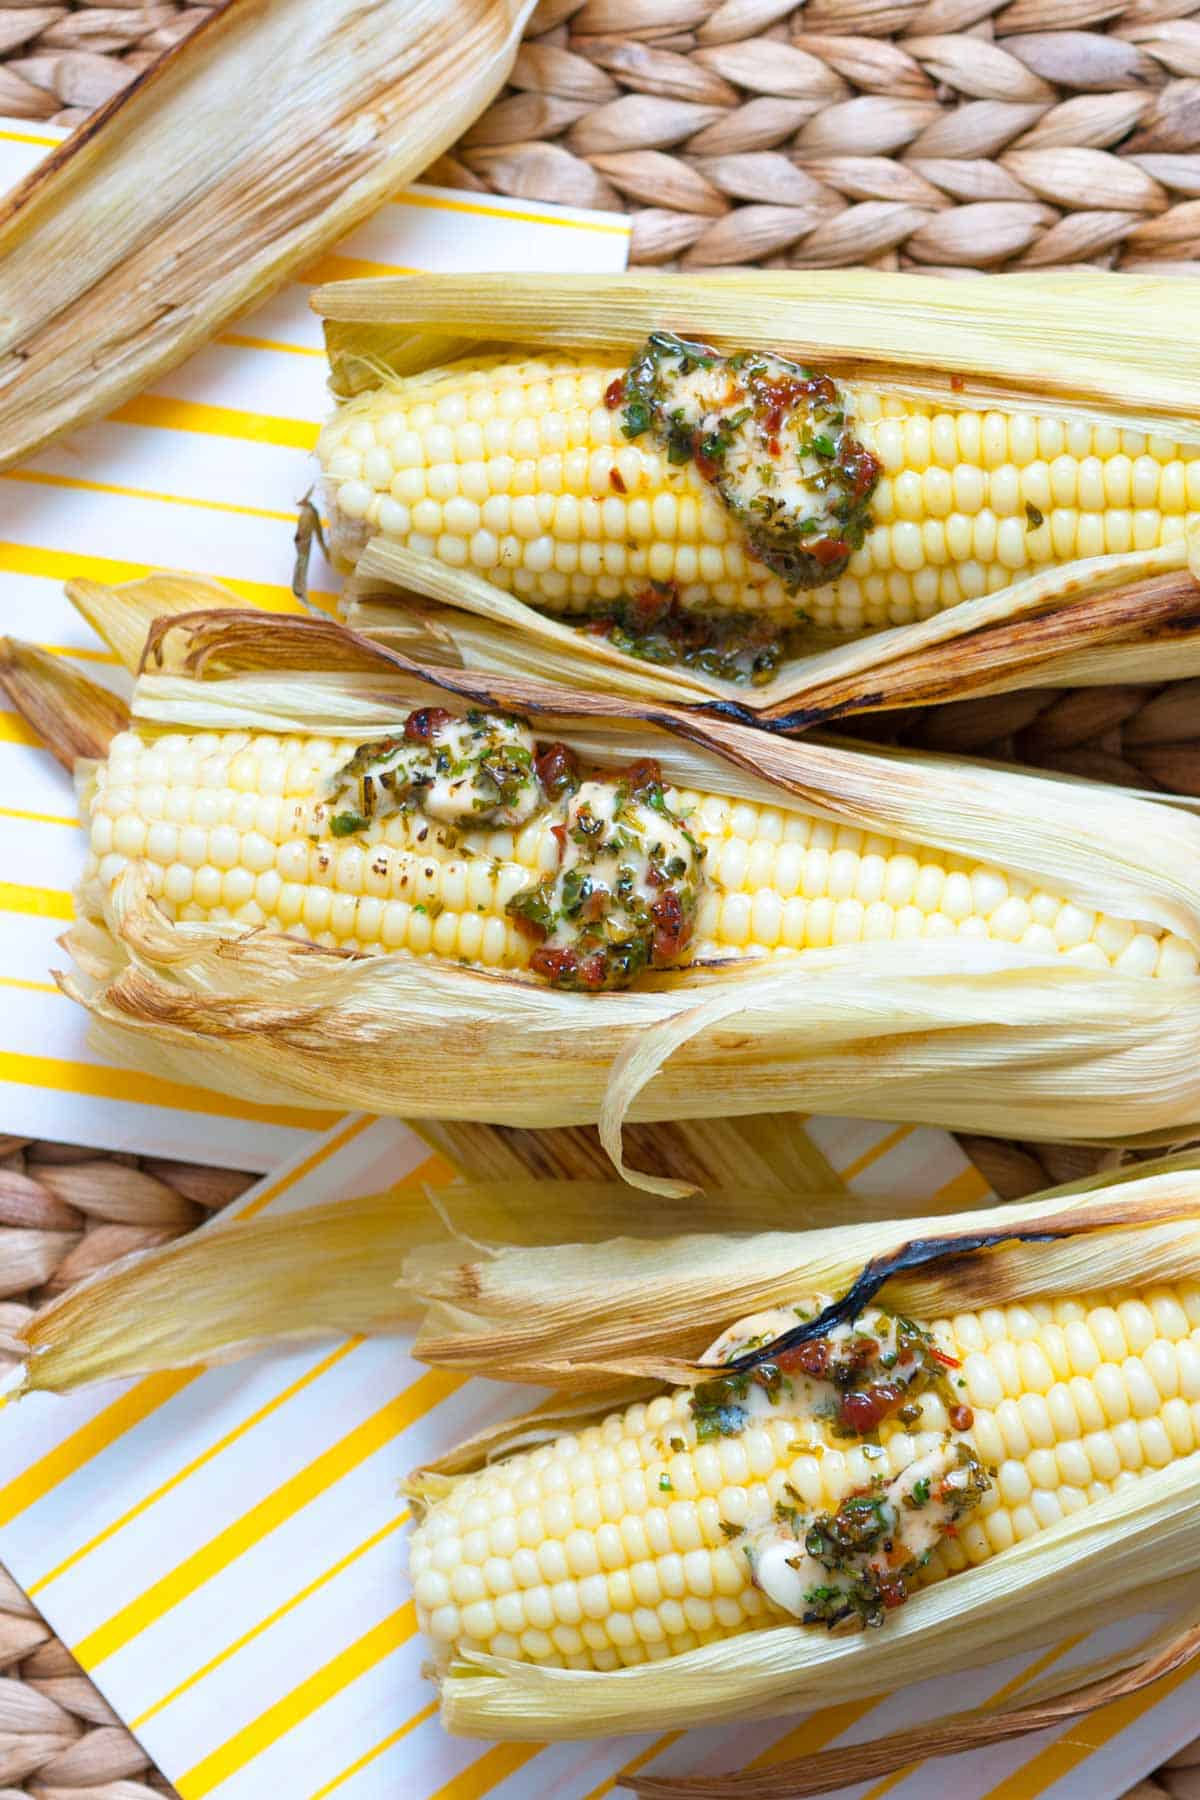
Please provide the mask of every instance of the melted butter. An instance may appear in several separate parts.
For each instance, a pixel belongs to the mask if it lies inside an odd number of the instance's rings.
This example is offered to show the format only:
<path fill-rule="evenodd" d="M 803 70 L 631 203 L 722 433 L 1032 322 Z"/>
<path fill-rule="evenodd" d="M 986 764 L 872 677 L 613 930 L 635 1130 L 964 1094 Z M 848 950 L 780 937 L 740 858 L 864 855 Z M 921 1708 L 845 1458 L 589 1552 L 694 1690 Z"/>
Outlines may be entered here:
<path fill-rule="evenodd" d="M 805 1622 L 832 1621 L 855 1609 L 855 1599 L 874 1592 L 895 1594 L 890 1604 L 900 1604 L 906 1591 L 897 1584 L 924 1564 L 950 1528 L 981 1496 L 979 1464 L 950 1440 L 910 1464 L 873 1496 L 860 1503 L 872 1522 L 861 1546 L 847 1549 L 834 1548 L 823 1528 L 827 1521 L 788 1512 L 750 1528 L 742 1539 L 754 1583 L 775 1605 Z M 845 1501 L 835 1520 L 848 1511 Z"/>
<path fill-rule="evenodd" d="M 618 388 L 625 404 L 621 428 L 630 439 L 651 428 L 673 464 L 692 462 L 740 526 L 749 554 L 772 570 L 790 592 L 823 586 L 840 574 L 871 523 L 869 503 L 883 467 L 855 436 L 843 392 L 832 379 L 767 352 L 746 352 L 726 358 L 710 347 L 655 333 L 635 358 Z"/>
<path fill-rule="evenodd" d="M 990 1482 L 965 1434 L 942 1429 L 931 1446 L 925 1433 L 919 1453 L 886 1484 L 882 1477 L 846 1494 L 832 1514 L 804 1510 L 794 1489 L 784 1487 L 797 1504 L 761 1502 L 737 1535 L 755 1584 L 775 1606 L 804 1622 L 833 1624 L 852 1615 L 868 1624 L 880 1624 L 887 1610 L 904 1602 L 911 1582 L 958 1519 L 979 1503 Z M 769 1355 L 770 1347 L 830 1304 L 824 1296 L 814 1296 L 808 1305 L 792 1310 L 772 1308 L 739 1320 L 718 1337 L 700 1360 L 715 1376 L 695 1389 L 691 1405 L 698 1438 L 737 1435 L 758 1420 L 786 1418 L 811 1429 L 814 1450 L 822 1450 L 831 1421 L 834 1440 L 859 1440 L 899 1414 L 925 1390 L 945 1380 L 938 1347 L 928 1333 L 878 1307 L 868 1307 L 851 1323 L 838 1323 L 819 1336 Z M 729 1364 L 756 1350 L 764 1359 L 749 1370 L 729 1370 Z"/>
<path fill-rule="evenodd" d="M 737 1397 L 737 1405 L 746 1413 L 748 1421 L 766 1416 L 805 1420 L 813 1419 L 828 1403 L 837 1386 L 832 1377 L 824 1380 L 790 1368 L 783 1383 L 773 1390 L 751 1380 Z M 909 1387 L 926 1368 L 915 1354 L 900 1347 L 898 1319 L 881 1309 L 867 1308 L 852 1324 L 838 1323 L 820 1340 L 830 1346 L 835 1364 L 839 1346 L 845 1349 L 853 1339 L 867 1337 L 878 1343 L 878 1361 L 885 1365 L 886 1380 Z M 771 1309 L 735 1322 L 700 1358 L 700 1363 L 717 1369 L 749 1350 L 771 1342 L 797 1326 L 804 1317 L 815 1317 L 831 1303 L 826 1297 L 818 1297 L 798 1310 Z"/>
<path fill-rule="evenodd" d="M 545 806 L 545 798 L 534 768 L 535 742 L 528 725 L 500 714 L 474 712 L 460 718 L 435 708 L 411 714 L 401 735 L 363 746 L 331 780 L 329 795 L 330 824 L 334 835 L 346 835 L 371 821 L 415 805 L 429 818 L 458 826 L 481 824 L 521 826 Z M 427 736 L 413 734 L 413 721 L 432 720 Z"/>
<path fill-rule="evenodd" d="M 704 851 L 681 820 L 669 810 L 657 775 L 636 788 L 628 778 L 583 781 L 568 803 L 563 824 L 554 830 L 563 850 L 556 872 L 514 897 L 509 909 L 539 939 L 530 967 L 563 984 L 597 988 L 626 983 L 645 967 L 675 967 L 691 936 L 703 880 Z"/>
<path fill-rule="evenodd" d="M 785 424 L 772 431 L 738 375 L 723 361 L 681 372 L 682 359 L 677 356 L 660 362 L 660 370 L 669 388 L 664 406 L 669 416 L 677 415 L 704 441 L 718 437 L 726 441 L 719 464 L 722 493 L 735 512 L 752 514 L 753 509 L 770 505 L 782 509 L 796 521 L 818 520 L 822 536 L 835 522 L 830 515 L 828 496 L 829 458 L 801 448 L 800 422 L 809 427 L 804 437 L 819 435 L 823 419 L 813 419 L 811 407 L 791 407 Z M 794 366 L 772 356 L 756 358 L 770 376 L 783 380 L 798 374 Z"/>

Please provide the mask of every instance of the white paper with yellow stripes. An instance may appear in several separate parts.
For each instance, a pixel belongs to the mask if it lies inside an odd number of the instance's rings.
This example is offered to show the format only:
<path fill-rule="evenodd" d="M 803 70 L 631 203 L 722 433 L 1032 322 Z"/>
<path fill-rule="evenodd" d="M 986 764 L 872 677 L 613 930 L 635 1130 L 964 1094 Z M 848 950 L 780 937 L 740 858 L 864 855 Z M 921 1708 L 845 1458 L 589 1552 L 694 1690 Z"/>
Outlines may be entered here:
<path fill-rule="evenodd" d="M 122 673 L 63 597 L 62 582 L 74 574 L 121 581 L 163 566 L 217 575 L 257 604 L 295 611 L 289 588 L 296 503 L 312 479 L 308 456 L 328 405 L 319 323 L 307 306 L 305 282 L 298 281 L 114 416 L 39 454 L 28 468 L 0 477 L 0 631 L 52 646 L 91 676 L 121 686 Z M 68 919 L 81 853 L 70 783 L 45 752 L 35 749 L 13 713 L 0 711 L 0 1129 L 260 1170 L 273 1169 L 337 1116 L 244 1102 L 115 1066 L 87 1045 L 83 1015 L 57 992 L 48 972 L 65 960 L 53 943 Z M 627 259 L 628 225 L 612 216 L 414 187 L 384 208 L 304 277 L 310 280 L 418 269 L 618 271 Z M 0 193 L 12 186 L 66 133 L 0 118 Z M 319 563 L 313 567 L 316 591 L 330 587 L 333 578 Z"/>
<path fill-rule="evenodd" d="M 0 1415 L 0 1556 L 187 1800 L 602 1800 L 625 1770 L 688 1771 L 765 1766 L 974 1704 L 1143 1636 L 1155 1621 L 1141 1620 L 935 1685 L 778 1723 L 547 1747 L 452 1740 L 440 1730 L 404 1578 L 404 1527 L 395 1487 L 404 1471 L 495 1417 L 529 1402 L 529 1391 L 433 1372 L 412 1361 L 403 1338 L 321 1343 L 200 1374 L 168 1374 L 62 1401 L 39 1395 Z M 1062 1729 L 843 1790 L 840 1800 L 1037 1800 L 1113 1800 L 1194 1733 L 1200 1676 L 1182 1676 Z M 237 1231 L 239 1219 L 377 1191 L 402 1180 L 445 1180 L 447 1171 L 401 1123 L 347 1120 L 281 1174 L 262 1183 L 211 1229 Z M 966 1208 L 987 1198 L 987 1185 L 943 1132 L 815 1119 L 806 1127 L 852 1190 Z"/>

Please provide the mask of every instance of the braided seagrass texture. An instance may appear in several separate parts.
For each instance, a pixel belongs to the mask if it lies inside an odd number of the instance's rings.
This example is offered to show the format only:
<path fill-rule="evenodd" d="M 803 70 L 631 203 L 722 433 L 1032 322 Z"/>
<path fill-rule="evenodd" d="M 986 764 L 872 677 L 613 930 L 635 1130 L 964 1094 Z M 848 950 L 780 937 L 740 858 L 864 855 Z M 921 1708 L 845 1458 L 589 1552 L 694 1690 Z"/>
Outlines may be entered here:
<path fill-rule="evenodd" d="M 1191 264 L 1200 253 L 1200 8 L 1191 0 L 926 0 L 723 0 L 541 0 L 509 88 L 435 171 L 436 178 L 528 197 L 632 211 L 634 262 L 699 267 L 755 263 L 806 268 L 862 264 L 952 272 L 1091 263 L 1128 269 Z"/>
<path fill-rule="evenodd" d="M 842 0 L 721 0 L 541 0 L 508 88 L 430 175 L 451 185 L 633 213 L 633 261 L 697 267 L 756 263 L 807 268 L 866 263 L 947 273 L 1081 264 L 1128 269 L 1193 268 L 1200 252 L 1200 0 Z M 0 112 L 73 126 L 206 15 L 205 4 L 11 4 L 0 7 Z"/>

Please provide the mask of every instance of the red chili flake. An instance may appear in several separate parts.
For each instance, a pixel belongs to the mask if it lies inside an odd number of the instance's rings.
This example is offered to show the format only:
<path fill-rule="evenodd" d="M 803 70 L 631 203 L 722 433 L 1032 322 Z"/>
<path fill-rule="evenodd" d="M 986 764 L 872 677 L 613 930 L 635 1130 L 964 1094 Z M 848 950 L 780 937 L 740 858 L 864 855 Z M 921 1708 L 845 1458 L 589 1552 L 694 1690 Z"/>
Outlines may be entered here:
<path fill-rule="evenodd" d="M 598 952 L 583 960 L 578 969 L 578 979 L 583 986 L 595 990 L 604 987 L 607 977 L 607 968 L 603 955 Z"/>
<path fill-rule="evenodd" d="M 817 1338 L 781 1352 L 774 1360 L 778 1367 L 786 1373 L 797 1371 L 813 1377 L 823 1377 L 829 1368 L 831 1354 L 828 1340 Z"/>
<path fill-rule="evenodd" d="M 934 1344 L 931 1348 L 931 1354 L 934 1360 L 944 1368 L 958 1368 L 962 1365 L 960 1360 Z"/>
<path fill-rule="evenodd" d="M 706 454 L 698 443 L 694 450 L 693 457 L 697 470 L 704 480 L 715 481 L 721 471 L 721 466 L 719 462 Z"/>
<path fill-rule="evenodd" d="M 604 399 L 606 407 L 610 410 L 615 410 L 623 404 L 626 394 L 625 377 L 621 376 L 613 380 L 605 390 Z"/>
<path fill-rule="evenodd" d="M 823 567 L 831 566 L 849 556 L 851 547 L 843 539 L 835 537 L 825 537 L 809 541 L 805 546 L 809 554 Z"/>
<path fill-rule="evenodd" d="M 882 462 L 856 440 L 843 445 L 840 462 L 843 475 L 850 480 L 852 500 L 860 500 L 872 492 L 882 474 Z"/>
<path fill-rule="evenodd" d="M 781 453 L 781 447 L 779 439 L 777 435 L 771 435 L 768 441 L 768 450 L 770 455 L 777 458 Z"/>
<path fill-rule="evenodd" d="M 567 829 L 565 824 L 559 823 L 550 827 L 551 833 L 557 840 L 560 850 L 560 858 L 565 855 L 567 842 Z"/>
<path fill-rule="evenodd" d="M 627 486 L 618 468 L 614 466 L 609 469 L 609 482 L 615 491 L 623 495 L 627 493 Z"/>
<path fill-rule="evenodd" d="M 452 716 L 446 709 L 436 707 L 428 707 L 412 712 L 406 721 L 403 735 L 406 741 L 416 743 L 430 743 L 434 740 Z"/>
<path fill-rule="evenodd" d="M 601 887 L 593 890 L 582 904 L 578 914 L 580 921 L 586 924 L 594 924 L 599 922 L 607 915 L 610 906 L 611 896 L 606 888 Z"/>
<path fill-rule="evenodd" d="M 949 1418 L 952 1428 L 957 1431 L 968 1431 L 973 1424 L 973 1410 L 964 1404 L 959 1404 L 950 1409 Z"/>
<path fill-rule="evenodd" d="M 861 1391 L 852 1392 L 842 1397 L 839 1410 L 839 1422 L 859 1435 L 865 1435 L 874 1430 L 882 1420 L 901 1406 L 906 1398 L 906 1388 L 900 1384 L 881 1382 Z"/>
<path fill-rule="evenodd" d="M 897 1575 L 886 1575 L 878 1580 L 878 1592 L 885 1608 L 891 1610 L 901 1606 L 908 1597 L 905 1582 Z"/>
<path fill-rule="evenodd" d="M 514 927 L 518 933 L 536 944 L 542 944 L 547 934 L 546 929 L 543 925 L 519 912 L 514 912 L 511 916 Z M 534 952 L 535 956 L 545 954 L 557 954 L 556 952 Z"/>
<path fill-rule="evenodd" d="M 624 771 L 623 778 L 633 794 L 641 794 L 656 787 L 660 787 L 662 782 L 661 766 L 656 759 L 644 758 L 635 761 Z"/>
<path fill-rule="evenodd" d="M 534 768 L 542 787 L 550 798 L 557 798 L 577 785 L 579 776 L 578 762 L 572 750 L 559 741 L 539 747 L 534 759 Z"/>
<path fill-rule="evenodd" d="M 633 598 L 632 607 L 636 628 L 645 631 L 668 618 L 677 600 L 677 590 L 674 583 L 649 584 L 640 589 Z"/>
<path fill-rule="evenodd" d="M 652 905 L 651 914 L 654 921 L 651 960 L 654 967 L 667 967 L 673 963 L 690 934 L 689 922 L 685 920 L 681 899 L 677 890 L 668 888 Z"/>
<path fill-rule="evenodd" d="M 552 982 L 557 982 L 569 979 L 579 973 L 579 958 L 572 949 L 538 949 L 530 956 L 530 967 L 533 972 Z"/>
<path fill-rule="evenodd" d="M 950 376 L 950 385 L 952 390 L 959 393 L 965 389 L 965 379 L 962 375 L 952 373 Z"/>

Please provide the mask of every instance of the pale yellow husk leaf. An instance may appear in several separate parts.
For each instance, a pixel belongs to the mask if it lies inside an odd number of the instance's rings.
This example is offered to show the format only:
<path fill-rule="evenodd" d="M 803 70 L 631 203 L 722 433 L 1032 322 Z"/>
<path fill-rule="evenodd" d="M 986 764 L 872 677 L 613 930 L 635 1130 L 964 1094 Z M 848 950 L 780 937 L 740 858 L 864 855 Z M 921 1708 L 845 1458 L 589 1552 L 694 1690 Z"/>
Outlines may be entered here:
<path fill-rule="evenodd" d="M 446 1343 L 465 1340 L 495 1374 L 554 1375 L 562 1392 L 535 1413 L 500 1426 L 465 1456 L 460 1449 L 413 1482 L 418 1505 L 484 1459 L 588 1422 L 611 1403 L 608 1389 L 591 1414 L 578 1414 L 577 1400 L 619 1360 L 629 1377 L 661 1360 L 660 1375 L 672 1377 L 672 1357 L 690 1357 L 712 1328 L 772 1299 L 844 1291 L 870 1258 L 897 1255 L 915 1241 L 961 1242 L 968 1252 L 894 1278 L 882 1289 L 886 1305 L 926 1318 L 1027 1298 L 1138 1287 L 1195 1277 L 1200 1270 L 1200 1178 L 1195 1160 L 989 1212 L 802 1234 L 686 1239 L 654 1249 L 664 1305 L 654 1309 L 644 1247 L 628 1243 L 502 1255 L 475 1268 L 495 1283 L 488 1306 L 504 1291 L 504 1322 L 492 1328 L 459 1302 Z M 781 1625 L 615 1674 L 554 1669 L 478 1655 L 455 1660 L 441 1682 L 442 1716 L 449 1729 L 470 1735 L 531 1740 L 582 1737 L 762 1717 L 870 1696 L 891 1686 L 955 1673 L 1137 1611 L 1195 1569 L 1200 1552 L 1200 1454 L 1193 1454 L 964 1572 L 920 1592 L 878 1632 L 838 1635 Z M 547 1320 L 541 1364 L 514 1350 L 509 1306 Z M 1047 1242 L 1016 1242 L 1016 1235 L 1035 1231 L 1063 1233 Z M 435 1328 L 441 1300 L 418 1283 Z M 600 1333 L 606 1352 L 598 1361 L 588 1343 Z M 1176 1587 L 1173 1598 L 1195 1600 L 1194 1589 Z M 606 1353 L 615 1343 L 631 1354 L 615 1360 Z M 998 1248 L 969 1249 L 982 1236 Z M 647 1350 L 657 1340 L 670 1357 Z"/>
<path fill-rule="evenodd" d="M 874 1221 L 859 1218 L 854 1201 L 821 1228 L 747 1233 L 740 1224 L 716 1234 L 705 1222 L 665 1246 L 640 1241 L 640 1229 L 609 1242 L 529 1247 L 501 1244 L 465 1261 L 451 1243 L 415 1249 L 405 1265 L 405 1281 L 419 1298 L 424 1316 L 416 1351 L 427 1362 L 536 1383 L 605 1384 L 615 1376 L 684 1378 L 674 1363 L 698 1355 L 731 1320 L 810 1292 L 842 1294 L 866 1264 L 908 1240 L 1016 1233 L 1041 1220 L 1086 1235 L 1050 1245 L 1010 1243 L 972 1258 L 960 1269 L 936 1263 L 890 1279 L 889 1303 L 916 1316 L 935 1317 L 956 1307 L 993 1305 L 1021 1295 L 1067 1293 L 1079 1288 L 1173 1280 L 1200 1252 L 1200 1156 L 1193 1153 L 1126 1168 L 998 1208 Z M 1137 1226 L 1117 1228 L 1132 1210 Z"/>
<path fill-rule="evenodd" d="M 83 760 L 103 756 L 113 735 L 129 726 L 129 711 L 124 699 L 79 674 L 66 659 L 19 640 L 0 637 L 0 690 L 69 772 Z"/>
<path fill-rule="evenodd" d="M 653 329 L 679 330 L 726 348 L 771 348 L 902 395 L 963 407 L 1039 408 L 1197 442 L 1200 399 L 1195 375 L 1161 326 L 1164 309 L 1177 303 L 1178 285 L 1146 276 L 1034 277 L 1003 283 L 954 283 L 877 271 L 747 272 L 726 275 L 517 278 L 468 275 L 349 281 L 319 288 L 312 302 L 324 318 L 335 389 L 353 394 L 454 358 L 475 358 L 499 344 L 601 351 L 624 359 Z M 1186 544 L 1089 558 L 1047 570 L 915 624 L 877 632 L 850 643 L 814 634 L 811 652 L 789 659 L 769 684 L 750 690 L 696 671 L 651 665 L 537 611 L 470 571 L 453 569 L 378 537 L 367 542 L 346 596 L 348 622 L 416 654 L 493 673 L 544 674 L 572 685 L 691 706 L 720 698 L 738 715 L 790 730 L 859 712 L 1038 686 L 1131 679 L 1167 679 L 1200 673 L 1200 589 Z"/>
<path fill-rule="evenodd" d="M 243 610 L 247 603 L 216 580 L 198 575 L 165 571 L 124 584 L 118 589 L 88 578 L 76 578 L 64 584 L 67 598 L 133 675 L 138 671 L 147 636 L 156 619 L 176 616 L 203 608 L 211 610 Z M 284 603 L 283 611 L 302 612 L 299 602 Z"/>
<path fill-rule="evenodd" d="M 968 940 L 835 947 L 767 968 L 745 961 L 659 976 L 634 991 L 596 996 L 550 990 L 530 980 L 395 955 L 352 958 L 286 937 L 171 921 L 150 901 L 134 865 L 107 895 L 104 926 L 112 949 L 63 983 L 110 1032 L 143 1038 L 140 1062 L 251 1097 L 520 1125 L 602 1124 L 609 1151 L 618 1152 L 621 1121 L 811 1110 L 941 1124 L 1008 1135 L 1102 1141 L 1152 1134 L 1183 1135 L 1200 1121 L 1200 981 L 1165 982 L 1073 965 L 1027 948 Z M 568 695 L 544 683 L 421 670 L 327 622 L 280 618 L 266 634 L 253 615 L 222 614 L 177 625 L 155 645 L 153 668 L 137 682 L 133 714 L 142 727 L 328 733 L 368 739 L 392 730 L 398 710 L 450 691 L 468 700 L 514 706 L 596 764 L 619 765 L 652 750 L 671 782 L 775 805 L 791 796 L 820 817 L 932 845 L 1024 874 L 1090 907 L 1156 925 L 1200 945 L 1200 825 L 1184 813 L 1098 787 L 943 759 L 862 753 L 593 695 Z"/>
<path fill-rule="evenodd" d="M 439 1189 L 408 1181 L 380 1195 L 340 1199 L 280 1217 L 225 1217 L 171 1244 L 122 1259 L 45 1304 L 21 1330 L 27 1361 L 19 1392 L 69 1392 L 94 1382 L 240 1358 L 269 1344 L 336 1333 L 391 1331 L 417 1320 L 423 1307 L 402 1275 L 407 1255 L 441 1244 L 452 1261 L 504 1247 L 600 1241 L 636 1225 L 650 1239 L 672 1238 L 689 1229 L 760 1230 L 806 1218 L 833 1220 L 844 1215 L 849 1201 L 833 1178 L 827 1190 L 808 1196 L 784 1182 L 791 1156 L 780 1162 L 778 1180 L 691 1194 L 631 1220 L 630 1190 L 618 1182 L 582 1179 L 459 1180 Z M 572 1159 L 572 1133 L 538 1133 L 537 1161 L 548 1168 Z M 458 1160 L 466 1171 L 478 1157 L 480 1136 L 500 1136 L 493 1127 L 468 1131 Z M 699 1170 L 699 1144 L 669 1165 L 692 1177 Z M 704 1134 L 704 1146 L 734 1135 L 734 1126 L 715 1121 Z M 452 1141 L 458 1128 L 450 1125 L 438 1134 Z"/>
<path fill-rule="evenodd" d="M 39 165 L 0 207 L 0 462 L 9 467 L 63 431 L 109 412 L 212 336 L 225 321 L 259 301 L 386 201 L 450 145 L 501 87 L 513 60 L 533 0 L 380 0 L 366 9 L 338 0 L 289 0 L 289 5 L 233 4 L 220 9 Z"/>

